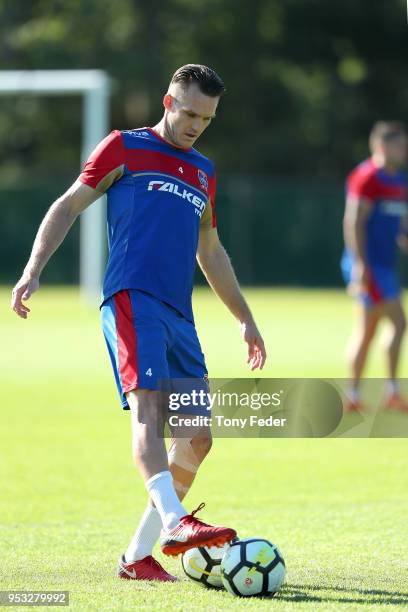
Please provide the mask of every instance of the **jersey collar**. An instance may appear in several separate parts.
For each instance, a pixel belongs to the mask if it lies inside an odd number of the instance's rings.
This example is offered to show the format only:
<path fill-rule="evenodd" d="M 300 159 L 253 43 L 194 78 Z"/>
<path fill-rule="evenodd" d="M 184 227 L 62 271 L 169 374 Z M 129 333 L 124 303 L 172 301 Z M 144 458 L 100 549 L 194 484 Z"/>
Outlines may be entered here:
<path fill-rule="evenodd" d="M 192 147 L 185 148 L 174 145 L 166 140 L 156 132 L 153 128 L 149 127 L 145 128 L 155 137 L 170 147 L 186 152 L 190 152 L 192 151 Z"/>

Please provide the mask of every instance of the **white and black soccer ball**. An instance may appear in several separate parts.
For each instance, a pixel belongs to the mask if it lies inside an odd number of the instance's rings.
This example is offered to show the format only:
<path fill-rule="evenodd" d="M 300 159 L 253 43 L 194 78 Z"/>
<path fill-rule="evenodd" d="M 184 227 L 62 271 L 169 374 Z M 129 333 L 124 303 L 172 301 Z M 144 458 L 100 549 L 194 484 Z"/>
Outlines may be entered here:
<path fill-rule="evenodd" d="M 206 547 L 199 547 L 190 549 L 183 553 L 181 560 L 183 569 L 186 575 L 193 580 L 197 581 L 210 588 L 223 588 L 220 569 L 222 560 L 226 552 L 230 548 L 228 543 L 221 547 L 214 546 L 210 548 Z"/>
<path fill-rule="evenodd" d="M 273 596 L 280 588 L 284 581 L 286 572 L 284 559 L 275 545 L 265 539 L 257 538 L 246 538 L 232 543 L 224 555 L 221 565 L 221 574 L 223 586 L 232 594 L 239 596 Z"/>

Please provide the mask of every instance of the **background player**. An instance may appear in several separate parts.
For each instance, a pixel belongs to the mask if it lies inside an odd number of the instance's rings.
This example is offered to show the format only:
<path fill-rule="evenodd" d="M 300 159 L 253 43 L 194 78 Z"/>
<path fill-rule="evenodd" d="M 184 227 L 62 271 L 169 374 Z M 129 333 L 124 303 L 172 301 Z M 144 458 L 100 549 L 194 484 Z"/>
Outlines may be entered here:
<path fill-rule="evenodd" d="M 405 331 L 406 322 L 401 299 L 401 291 L 397 271 L 398 243 L 405 251 L 407 247 L 407 179 L 402 169 L 406 162 L 407 150 L 407 138 L 405 128 L 401 123 L 381 121 L 375 124 L 370 135 L 369 142 L 372 155 L 353 170 L 347 180 L 347 194 L 344 221 L 344 235 L 346 247 L 342 261 L 343 274 L 351 293 L 357 298 L 356 319 L 348 347 L 348 354 L 352 383 L 348 410 L 362 409 L 358 387 L 369 349 L 380 319 L 388 318 L 389 326 L 383 341 L 387 363 L 388 386 L 386 404 L 388 408 L 408 412 L 408 404 L 400 395 L 397 379 L 397 369 L 402 339 Z"/>
<path fill-rule="evenodd" d="M 53 204 L 40 226 L 28 264 L 13 291 L 12 306 L 19 316 L 26 318 L 30 309 L 23 303 L 39 286 L 39 277 L 45 265 L 64 238 L 77 216 L 104 192 L 108 194 L 108 231 L 110 251 L 103 289 L 102 317 L 104 334 L 108 347 L 123 408 L 131 410 L 134 460 L 144 479 L 151 501 L 125 554 L 120 561 L 118 573 L 122 578 L 174 580 L 151 556 L 153 546 L 161 532 L 161 543 L 164 554 L 176 554 L 199 544 L 220 544 L 234 538 L 234 529 L 207 525 L 186 512 L 180 501 L 190 488 L 198 468 L 211 447 L 211 431 L 204 427 L 190 438 L 173 438 L 168 458 L 161 433 L 166 418 L 160 386 L 160 379 L 206 379 L 207 372 L 195 329 L 191 305 L 191 295 L 196 257 L 212 288 L 240 323 L 243 337 L 248 346 L 248 361 L 252 369 L 262 368 L 266 357 L 264 345 L 251 313 L 240 291 L 229 259 L 218 238 L 215 217 L 215 175 L 213 163 L 191 147 L 214 117 L 224 84 L 213 70 L 201 65 L 186 65 L 175 72 L 163 102 L 165 110 L 162 119 L 155 127 L 113 132 L 103 140 L 89 158 L 79 178 L 66 193 Z M 200 408 L 207 417 L 206 405 Z"/>

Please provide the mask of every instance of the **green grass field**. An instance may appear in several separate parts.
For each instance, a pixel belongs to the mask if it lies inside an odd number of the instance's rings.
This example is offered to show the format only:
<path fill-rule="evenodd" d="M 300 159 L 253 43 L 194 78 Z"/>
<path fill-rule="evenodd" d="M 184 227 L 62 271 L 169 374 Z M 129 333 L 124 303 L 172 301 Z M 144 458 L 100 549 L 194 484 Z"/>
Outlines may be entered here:
<path fill-rule="evenodd" d="M 120 410 L 96 309 L 79 304 L 77 290 L 43 289 L 31 299 L 31 320 L 20 320 L 8 310 L 9 289 L 0 291 L 1 364 L 0 493 L 0 589 L 69 589 L 72 610 L 224 611 L 231 610 L 381 610 L 408 607 L 408 445 L 406 439 L 217 439 L 186 501 L 190 510 L 205 500 L 204 520 L 234 525 L 241 537 L 256 535 L 267 537 L 279 546 L 288 566 L 287 584 L 273 600 L 236 599 L 226 592 L 209 591 L 183 578 L 179 560 L 165 560 L 157 550 L 157 558 L 184 581 L 168 585 L 122 582 L 115 578 L 116 561 L 133 533 L 146 501 L 144 487 L 131 462 L 129 415 Z M 344 347 L 350 324 L 351 304 L 343 293 L 334 291 L 246 290 L 246 295 L 263 330 L 270 357 L 262 375 L 269 377 L 345 377 Z M 250 377 L 237 325 L 209 291 L 199 290 L 195 295 L 197 325 L 212 377 Z M 381 356 L 374 351 L 366 374 L 383 376 Z M 408 377 L 408 363 L 406 351 L 400 375 Z"/>

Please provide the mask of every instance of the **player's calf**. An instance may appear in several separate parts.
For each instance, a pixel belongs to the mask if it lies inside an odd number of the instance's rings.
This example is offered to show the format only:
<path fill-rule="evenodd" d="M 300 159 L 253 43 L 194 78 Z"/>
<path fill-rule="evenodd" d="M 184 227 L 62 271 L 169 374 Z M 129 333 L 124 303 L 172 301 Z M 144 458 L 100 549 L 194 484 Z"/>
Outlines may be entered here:
<path fill-rule="evenodd" d="M 180 499 L 183 499 L 190 488 L 193 482 L 199 467 L 211 449 L 212 443 L 211 431 L 207 428 L 198 435 L 191 439 L 180 437 L 172 439 L 168 454 L 168 459 L 170 468 L 173 478 L 175 488 Z"/>

